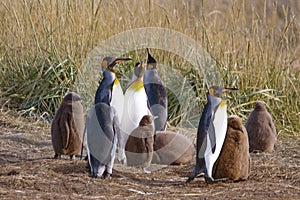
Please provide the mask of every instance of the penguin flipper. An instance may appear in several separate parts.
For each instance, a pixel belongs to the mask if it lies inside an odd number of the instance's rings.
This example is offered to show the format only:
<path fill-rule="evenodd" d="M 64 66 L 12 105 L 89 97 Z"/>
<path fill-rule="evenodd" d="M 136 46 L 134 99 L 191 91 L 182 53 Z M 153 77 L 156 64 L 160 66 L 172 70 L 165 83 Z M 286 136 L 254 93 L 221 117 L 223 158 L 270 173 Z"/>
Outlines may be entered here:
<path fill-rule="evenodd" d="M 121 132 L 120 129 L 119 119 L 117 113 L 115 109 L 113 109 L 114 116 L 113 117 L 113 131 L 115 135 L 116 138 L 117 136 L 118 142 L 119 144 Z"/>
<path fill-rule="evenodd" d="M 62 118 L 63 123 L 61 124 L 62 140 L 62 147 L 63 149 L 67 149 L 69 144 L 70 132 L 70 121 L 72 117 L 71 118 L 70 113 L 69 113 L 65 116 L 67 117 Z"/>
<path fill-rule="evenodd" d="M 103 82 L 101 82 L 96 92 L 95 97 L 94 103 L 95 105 L 101 102 L 106 103 L 108 105 L 110 105 L 111 100 L 112 96 L 113 83 L 112 83 L 108 85 L 109 84 L 104 84 L 104 80 Z"/>
<path fill-rule="evenodd" d="M 214 126 L 213 121 L 214 120 L 211 120 L 209 125 L 208 134 L 210 141 L 211 145 L 211 149 L 212 153 L 215 153 L 216 147 L 216 135 Z"/>

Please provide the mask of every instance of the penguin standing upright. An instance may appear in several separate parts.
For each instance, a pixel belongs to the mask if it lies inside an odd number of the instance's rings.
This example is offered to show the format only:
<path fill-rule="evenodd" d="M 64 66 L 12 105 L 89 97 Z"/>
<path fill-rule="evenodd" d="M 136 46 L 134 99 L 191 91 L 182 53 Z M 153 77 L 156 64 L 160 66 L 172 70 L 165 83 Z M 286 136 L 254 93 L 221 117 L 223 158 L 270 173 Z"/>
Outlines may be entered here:
<path fill-rule="evenodd" d="M 230 90 L 238 90 L 235 88 L 225 88 L 218 86 L 212 86 L 207 94 L 207 102 L 202 113 L 198 127 L 197 135 L 196 156 L 196 164 L 195 168 L 188 178 L 187 182 L 189 182 L 195 178 L 199 173 L 204 173 L 205 181 L 209 183 L 217 182 L 219 180 L 214 180 L 212 176 L 212 172 L 214 164 L 218 157 L 222 148 L 223 143 L 226 135 L 227 127 L 227 106 L 225 102 L 222 98 L 222 94 Z"/>
<path fill-rule="evenodd" d="M 107 179 L 111 177 L 117 145 L 119 139 L 120 133 L 119 121 L 117 113 L 115 108 L 104 103 L 101 102 L 91 107 L 88 113 L 86 125 L 87 131 L 87 142 L 88 160 L 92 177 L 102 177 L 103 179 Z"/>
<path fill-rule="evenodd" d="M 152 159 L 153 153 L 154 133 L 154 129 L 152 121 L 152 116 L 148 115 L 144 115 L 140 121 L 139 126 L 132 131 L 127 140 L 125 148 L 126 152 L 127 164 L 129 166 L 134 166 L 138 168 L 140 168 L 145 172 L 149 172 L 145 169 L 150 166 Z"/>
<path fill-rule="evenodd" d="M 55 154 L 54 158 L 61 158 L 61 155 L 69 155 L 71 160 L 74 155 L 78 155 L 80 152 L 83 135 L 84 129 L 84 119 L 83 108 L 81 102 L 81 98 L 78 94 L 71 92 L 66 95 L 57 111 L 51 124 L 51 133 L 52 143 Z"/>
<path fill-rule="evenodd" d="M 273 122 L 271 114 L 267 111 L 266 106 L 263 101 L 257 101 L 254 109 L 250 114 L 245 124 L 248 133 L 250 152 L 257 150 L 264 152 L 271 152 L 275 149 L 274 148 L 277 138 L 276 133 L 276 129 Z"/>
<path fill-rule="evenodd" d="M 150 113 L 147 102 L 147 97 L 142 79 L 144 75 L 145 71 L 143 64 L 138 62 L 135 66 L 134 73 L 137 78 L 136 80 L 132 82 L 128 88 L 125 93 L 124 102 L 124 107 L 123 114 L 121 122 L 121 138 L 120 145 L 121 145 L 119 153 L 119 159 L 122 163 L 126 163 L 125 147 L 128 137 L 133 130 L 138 126 L 140 121 L 144 115 L 149 115 Z"/>
<path fill-rule="evenodd" d="M 86 124 L 87 134 L 87 142 L 88 160 L 92 177 L 98 177 L 100 176 L 105 179 L 109 178 L 112 173 L 118 138 L 120 135 L 120 131 L 119 120 L 122 116 L 124 95 L 122 89 L 113 69 L 116 64 L 123 61 L 131 60 L 131 58 L 119 58 L 105 57 L 102 62 L 103 78 L 95 94 L 95 105 L 89 110 Z"/>
<path fill-rule="evenodd" d="M 146 69 L 143 82 L 148 99 L 151 113 L 154 115 L 152 116 L 156 116 L 158 117 L 154 120 L 155 130 L 156 131 L 161 131 L 165 130 L 167 122 L 168 112 L 168 103 L 167 92 L 160 77 L 159 77 L 156 65 L 156 61 L 151 55 L 148 48 L 146 48 L 148 56 Z"/>
<path fill-rule="evenodd" d="M 114 70 L 114 66 L 118 63 L 125 61 L 132 60 L 131 58 L 119 58 L 105 57 L 102 62 L 103 78 L 96 92 L 95 97 L 94 104 L 100 103 L 101 102 L 114 106 L 117 112 L 119 119 L 120 121 L 121 119 L 123 110 L 124 98 L 123 90 L 122 89 Z"/>

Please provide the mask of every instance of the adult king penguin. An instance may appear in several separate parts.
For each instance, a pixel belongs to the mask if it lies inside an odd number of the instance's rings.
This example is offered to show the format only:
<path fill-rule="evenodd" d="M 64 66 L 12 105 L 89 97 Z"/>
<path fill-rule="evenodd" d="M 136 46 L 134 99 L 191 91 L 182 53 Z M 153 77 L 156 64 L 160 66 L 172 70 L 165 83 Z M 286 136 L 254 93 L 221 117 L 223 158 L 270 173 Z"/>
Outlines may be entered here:
<path fill-rule="evenodd" d="M 133 130 L 138 127 L 139 123 L 143 116 L 151 114 L 148 107 L 147 101 L 147 97 L 142 79 L 143 75 L 144 77 L 145 69 L 143 63 L 138 63 L 135 65 L 134 74 L 137 78 L 132 82 L 128 88 L 125 93 L 124 100 L 124 106 L 123 115 L 121 121 L 121 138 L 120 145 L 121 145 L 119 153 L 119 161 L 125 164 L 126 162 L 125 147 L 128 137 Z"/>
<path fill-rule="evenodd" d="M 105 57 L 102 62 L 103 78 L 96 92 L 95 97 L 94 103 L 96 104 L 102 102 L 107 104 L 108 105 L 112 105 L 116 109 L 119 119 L 120 120 L 121 120 L 123 109 L 124 100 L 124 96 L 122 88 L 117 78 L 114 70 L 114 66 L 118 63 L 125 61 L 132 60 L 131 58 L 121 58 Z"/>
<path fill-rule="evenodd" d="M 104 179 L 110 178 L 112 171 L 116 151 L 117 143 L 119 139 L 120 133 L 119 121 L 118 116 L 114 107 L 110 106 L 105 103 L 100 102 L 92 106 L 88 113 L 86 125 L 87 129 L 87 141 L 88 161 L 90 166 L 91 176 L 95 178 L 100 177 Z"/>
<path fill-rule="evenodd" d="M 221 180 L 214 180 L 212 176 L 212 172 L 214 164 L 218 157 L 220 153 L 225 139 L 227 128 L 227 106 L 225 102 L 222 98 L 223 93 L 232 90 L 238 90 L 235 88 L 225 88 L 218 86 L 212 86 L 206 95 L 207 97 L 207 102 L 202 113 L 198 127 L 197 135 L 196 156 L 196 164 L 195 168 L 188 178 L 187 182 L 189 182 L 201 173 L 204 173 L 206 183 L 213 183 Z"/>
<path fill-rule="evenodd" d="M 154 115 L 152 116 L 156 116 L 158 117 L 154 120 L 155 130 L 156 131 L 163 131 L 165 130 L 167 121 L 168 113 L 167 108 L 168 110 L 168 102 L 167 93 L 162 81 L 159 76 L 158 73 L 156 66 L 156 61 L 151 55 L 148 48 L 146 48 L 148 56 L 146 69 L 143 82 L 148 99 L 149 104 L 151 113 Z"/>

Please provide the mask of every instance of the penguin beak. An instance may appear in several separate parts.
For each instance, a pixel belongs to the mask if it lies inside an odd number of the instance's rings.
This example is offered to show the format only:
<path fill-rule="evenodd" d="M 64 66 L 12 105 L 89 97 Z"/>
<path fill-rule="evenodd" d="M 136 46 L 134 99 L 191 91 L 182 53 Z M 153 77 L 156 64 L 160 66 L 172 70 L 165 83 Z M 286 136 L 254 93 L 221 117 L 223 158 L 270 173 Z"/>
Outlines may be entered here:
<path fill-rule="evenodd" d="M 225 88 L 221 91 L 223 92 L 227 92 L 233 90 L 240 90 L 237 88 Z"/>
<path fill-rule="evenodd" d="M 118 63 L 125 61 L 132 60 L 132 58 L 117 58 L 110 64 L 109 65 L 107 68 L 112 68 Z"/>
<path fill-rule="evenodd" d="M 116 58 L 115 61 L 116 63 L 120 63 L 120 62 L 132 60 L 132 58 Z"/>
<path fill-rule="evenodd" d="M 152 57 L 148 48 L 146 48 L 147 52 L 148 59 L 147 60 L 148 65 L 150 63 L 155 64 L 156 62 L 156 60 Z"/>
<path fill-rule="evenodd" d="M 149 53 L 149 48 L 146 48 L 146 49 L 148 56 L 150 55 L 151 57 L 150 51 Z"/>

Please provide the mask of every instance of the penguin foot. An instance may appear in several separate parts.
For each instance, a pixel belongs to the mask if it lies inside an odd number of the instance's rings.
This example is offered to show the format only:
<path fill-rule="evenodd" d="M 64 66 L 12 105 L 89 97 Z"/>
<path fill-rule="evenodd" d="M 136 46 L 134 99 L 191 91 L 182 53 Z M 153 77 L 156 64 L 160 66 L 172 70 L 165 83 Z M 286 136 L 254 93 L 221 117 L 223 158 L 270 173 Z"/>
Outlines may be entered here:
<path fill-rule="evenodd" d="M 92 178 L 98 178 L 98 177 L 97 173 L 92 172 L 91 175 Z"/>
<path fill-rule="evenodd" d="M 206 177 L 205 175 L 205 181 L 207 184 L 211 184 L 216 183 L 216 180 L 215 180 L 210 177 Z"/>
<path fill-rule="evenodd" d="M 120 160 L 120 163 L 124 165 L 126 165 L 127 161 L 126 163 L 126 159 L 122 159 L 124 160 Z"/>
<path fill-rule="evenodd" d="M 98 178 L 98 176 L 97 175 L 93 175 L 90 177 L 94 178 Z"/>
<path fill-rule="evenodd" d="M 197 165 L 193 171 L 188 178 L 186 182 L 187 183 L 188 183 L 193 180 L 194 180 L 195 177 L 203 176 L 204 174 L 204 170 L 203 170 Z"/>
<path fill-rule="evenodd" d="M 228 181 L 228 178 L 214 179 L 210 177 L 206 177 L 205 175 L 205 182 L 208 184 L 212 184 L 220 182 L 224 182 Z"/>
<path fill-rule="evenodd" d="M 55 154 L 54 157 L 54 159 L 61 159 L 61 155 L 59 154 Z"/>
<path fill-rule="evenodd" d="M 102 176 L 102 179 L 107 180 L 111 179 L 111 174 L 106 171 L 105 171 Z"/>
<path fill-rule="evenodd" d="M 186 183 L 188 183 L 192 181 L 193 179 L 194 181 L 194 177 L 189 176 L 187 180 L 186 179 Z"/>
<path fill-rule="evenodd" d="M 86 170 L 91 171 L 90 165 L 89 162 L 86 162 Z"/>
<path fill-rule="evenodd" d="M 199 174 L 195 175 L 197 176 L 190 175 L 187 180 L 186 183 L 188 183 L 192 181 L 193 180 L 195 180 L 193 179 L 204 175 L 205 174 L 201 173 Z"/>
<path fill-rule="evenodd" d="M 147 169 L 142 167 L 141 170 L 143 172 L 149 174 L 152 172 L 148 170 Z"/>

